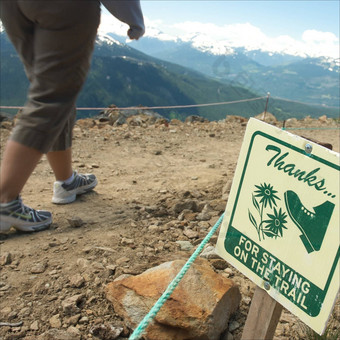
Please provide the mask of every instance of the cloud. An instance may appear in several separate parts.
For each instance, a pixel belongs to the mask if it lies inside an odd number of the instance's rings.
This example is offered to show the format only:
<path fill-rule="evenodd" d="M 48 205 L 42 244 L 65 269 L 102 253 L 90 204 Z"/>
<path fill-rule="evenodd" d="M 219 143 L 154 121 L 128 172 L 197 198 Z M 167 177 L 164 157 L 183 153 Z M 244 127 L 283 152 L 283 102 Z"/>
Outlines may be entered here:
<path fill-rule="evenodd" d="M 146 32 L 145 36 L 150 37 L 156 37 L 163 40 L 171 40 L 175 41 L 178 39 L 185 41 L 192 41 L 194 46 L 218 54 L 230 53 L 232 48 L 243 47 L 249 50 L 253 50 L 260 49 L 264 51 L 276 53 L 284 53 L 302 56 L 339 58 L 339 38 L 332 33 L 313 30 L 308 30 L 304 31 L 300 39 L 295 39 L 288 35 L 283 35 L 275 37 L 269 36 L 259 28 L 247 22 L 227 25 L 217 25 L 213 23 L 203 23 L 196 21 L 188 21 L 167 25 L 160 20 L 151 20 L 145 16 Z M 100 33 L 114 32 L 125 37 L 128 27 L 111 16 L 110 14 L 103 11 L 101 24 L 99 29 Z"/>
<path fill-rule="evenodd" d="M 101 34 L 111 33 L 115 33 L 122 36 L 125 36 L 129 26 L 121 22 L 112 16 L 106 9 L 102 8 L 102 12 L 100 25 L 98 29 L 98 33 Z"/>
<path fill-rule="evenodd" d="M 339 58 L 339 40 L 333 33 L 314 30 L 306 30 L 299 40 L 287 35 L 283 35 L 275 37 L 271 37 L 267 35 L 259 28 L 249 23 L 243 23 L 221 26 L 211 23 L 205 23 L 186 21 L 188 22 L 177 23 L 168 28 L 183 40 L 192 40 L 197 47 L 206 47 L 214 45 L 216 53 L 222 53 L 222 49 L 226 50 L 226 46 L 239 47 L 244 47 L 250 50 L 261 49 L 268 52 L 285 53 L 303 56 L 309 55 L 315 57 L 326 56 L 335 58 Z"/>

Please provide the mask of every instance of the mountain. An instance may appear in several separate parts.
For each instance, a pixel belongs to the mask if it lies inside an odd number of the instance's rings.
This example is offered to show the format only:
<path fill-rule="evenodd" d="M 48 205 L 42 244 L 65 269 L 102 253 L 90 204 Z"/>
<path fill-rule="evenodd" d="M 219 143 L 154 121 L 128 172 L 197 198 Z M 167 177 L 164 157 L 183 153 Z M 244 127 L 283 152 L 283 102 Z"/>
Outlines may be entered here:
<path fill-rule="evenodd" d="M 259 50 L 248 50 L 244 48 L 234 48 L 230 46 L 216 46 L 212 44 L 197 45 L 196 40 L 183 41 L 179 39 L 166 41 L 151 37 L 147 37 L 137 42 L 130 42 L 131 46 L 143 52 L 164 60 L 197 70 L 222 82 L 242 86 L 250 90 L 265 95 L 268 91 L 272 95 L 290 100 L 319 105 L 339 107 L 339 60 L 325 57 L 314 58 L 278 53 L 267 52 Z"/>
<path fill-rule="evenodd" d="M 257 95 L 243 88 L 222 84 L 199 73 L 171 63 L 161 61 L 146 55 L 109 37 L 99 37 L 96 44 L 90 72 L 78 99 L 77 106 L 82 107 L 106 107 L 113 103 L 119 107 L 128 106 L 166 106 L 231 101 L 256 97 Z M 2 105 L 24 105 L 28 84 L 20 61 L 3 32 L 0 36 L 1 52 L 0 98 Z M 211 120 L 224 118 L 227 112 L 225 107 L 218 107 L 194 108 L 163 110 L 159 112 L 167 117 L 183 118 L 192 114 L 199 114 Z M 263 111 L 264 105 L 263 101 L 227 106 L 232 114 L 243 115 L 250 115 L 252 111 L 257 114 Z M 90 112 L 79 112 L 78 117 L 97 114 L 97 111 Z"/>
<path fill-rule="evenodd" d="M 258 97 L 259 95 L 237 84 L 223 83 L 197 71 L 149 56 L 108 36 L 99 36 L 96 43 L 90 73 L 78 99 L 77 107 L 106 107 L 113 103 L 119 107 L 134 106 L 167 106 L 236 101 Z M 0 36 L 1 52 L 0 95 L 1 105 L 24 105 L 28 83 L 21 64 L 13 48 L 9 43 L 6 36 L 3 32 Z M 156 110 L 167 118 L 178 118 L 183 119 L 189 115 L 198 114 L 210 120 L 224 119 L 226 115 L 239 115 L 247 117 L 254 116 L 264 111 L 265 99 L 254 101 L 247 101 L 236 104 L 179 109 Z M 268 110 L 281 119 L 290 117 L 319 116 L 325 114 L 329 116 L 337 116 L 337 110 L 318 108 L 300 104 L 292 103 L 275 99 L 270 101 Z M 78 118 L 98 114 L 98 111 L 82 111 L 78 113 Z M 249 59 L 249 68 L 256 68 L 259 64 Z"/>

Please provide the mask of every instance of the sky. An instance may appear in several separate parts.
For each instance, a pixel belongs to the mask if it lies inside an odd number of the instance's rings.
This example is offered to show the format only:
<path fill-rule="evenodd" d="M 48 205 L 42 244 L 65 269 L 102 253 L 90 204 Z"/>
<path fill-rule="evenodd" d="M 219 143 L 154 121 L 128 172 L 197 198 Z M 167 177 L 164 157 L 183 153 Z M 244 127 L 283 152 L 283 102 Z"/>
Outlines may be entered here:
<path fill-rule="evenodd" d="M 339 0 L 312 1 L 308 0 L 298 1 L 287 0 L 281 1 L 273 0 L 259 1 L 253 0 L 249 1 L 211 0 L 207 1 L 201 0 L 188 1 L 184 0 L 140 0 L 146 24 L 146 36 L 159 35 L 159 31 L 163 32 L 163 38 L 171 39 L 177 37 L 188 40 L 195 36 L 198 44 L 216 42 L 216 44 L 232 44 L 236 47 L 245 46 L 251 49 L 259 47 L 265 50 L 271 49 L 275 52 L 285 51 L 292 54 L 302 54 L 306 52 L 315 56 L 330 56 L 334 58 L 339 58 Z M 119 24 L 108 12 L 102 11 L 102 18 L 101 31 L 106 32 L 114 30 L 124 34 L 127 28 Z"/>

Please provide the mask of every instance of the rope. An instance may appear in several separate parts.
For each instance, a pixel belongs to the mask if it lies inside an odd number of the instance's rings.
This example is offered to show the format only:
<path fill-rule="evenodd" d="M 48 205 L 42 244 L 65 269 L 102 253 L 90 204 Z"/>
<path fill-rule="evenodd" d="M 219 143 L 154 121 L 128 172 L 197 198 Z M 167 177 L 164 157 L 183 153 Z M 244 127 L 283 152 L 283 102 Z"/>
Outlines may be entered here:
<path fill-rule="evenodd" d="M 122 108 L 116 107 L 112 108 L 112 109 L 121 110 L 141 110 L 162 109 L 187 108 L 212 106 L 225 105 L 239 103 L 243 102 L 254 101 L 266 98 L 267 97 L 255 97 L 257 98 L 253 98 L 233 101 L 225 102 L 218 102 L 212 103 L 198 104 L 186 105 L 168 106 L 164 106 L 142 107 L 120 107 Z M 80 107 L 76 109 L 80 111 L 93 110 L 107 110 L 111 108 L 106 107 Z M 19 106 L 0 106 L 0 109 L 22 109 L 25 107 Z"/>
<path fill-rule="evenodd" d="M 274 97 L 272 96 L 273 99 L 276 99 L 288 102 L 300 104 L 304 105 L 315 106 L 325 108 L 330 108 L 339 109 L 339 107 L 337 106 L 331 106 L 323 104 L 309 103 L 299 101 L 295 100 L 292 100 L 280 97 Z"/>
<path fill-rule="evenodd" d="M 332 128 L 333 127 L 325 128 L 311 127 L 307 128 L 303 127 L 299 128 L 290 127 L 292 128 L 282 128 L 282 130 L 339 130 L 340 128 L 340 127 L 336 127 Z"/>
<path fill-rule="evenodd" d="M 160 309 L 163 305 L 169 298 L 174 290 L 178 285 L 181 280 L 187 271 L 195 260 L 206 244 L 210 239 L 220 225 L 223 219 L 224 214 L 223 213 L 214 226 L 203 240 L 196 250 L 191 256 L 185 264 L 177 275 L 172 281 L 166 289 L 162 295 L 154 305 L 149 312 L 140 323 L 129 338 L 129 340 L 138 340 L 142 335 L 145 330 L 149 324 L 155 317 Z"/>

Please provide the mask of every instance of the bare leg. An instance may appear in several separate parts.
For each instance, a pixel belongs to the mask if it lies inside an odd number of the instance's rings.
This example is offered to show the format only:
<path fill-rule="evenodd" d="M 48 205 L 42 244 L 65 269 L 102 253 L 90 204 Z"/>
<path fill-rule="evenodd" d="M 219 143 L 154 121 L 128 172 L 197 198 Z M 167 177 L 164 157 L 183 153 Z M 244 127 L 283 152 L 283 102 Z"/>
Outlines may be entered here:
<path fill-rule="evenodd" d="M 55 175 L 56 180 L 59 181 L 64 181 L 71 177 L 72 173 L 73 173 L 72 164 L 72 150 L 73 149 L 69 148 L 66 150 L 62 151 L 58 151 L 48 152 L 46 155 L 50 165 Z"/>
<path fill-rule="evenodd" d="M 6 145 L 2 162 L 0 173 L 0 203 L 7 203 L 15 199 L 19 195 L 28 179 L 42 156 L 42 153 L 35 149 L 23 145 L 15 141 L 9 140 Z"/>

